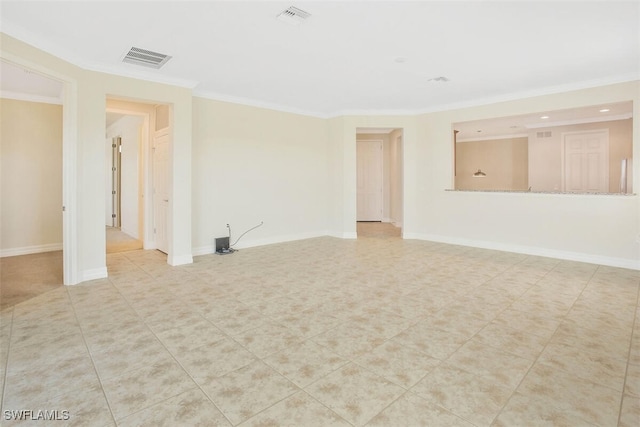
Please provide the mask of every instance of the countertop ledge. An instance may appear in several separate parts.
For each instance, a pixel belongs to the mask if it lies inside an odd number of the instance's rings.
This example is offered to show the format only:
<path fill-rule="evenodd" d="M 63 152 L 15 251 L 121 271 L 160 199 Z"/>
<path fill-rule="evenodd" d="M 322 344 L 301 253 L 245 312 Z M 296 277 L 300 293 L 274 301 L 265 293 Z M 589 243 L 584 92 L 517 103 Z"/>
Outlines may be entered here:
<path fill-rule="evenodd" d="M 563 195 L 574 196 L 578 195 L 599 196 L 614 196 L 625 197 L 636 196 L 636 193 L 606 193 L 584 192 L 563 192 L 555 191 L 515 190 L 484 190 L 462 189 L 445 189 L 445 191 L 450 192 L 456 192 L 493 193 L 503 193 L 526 194 L 540 194 Z"/>

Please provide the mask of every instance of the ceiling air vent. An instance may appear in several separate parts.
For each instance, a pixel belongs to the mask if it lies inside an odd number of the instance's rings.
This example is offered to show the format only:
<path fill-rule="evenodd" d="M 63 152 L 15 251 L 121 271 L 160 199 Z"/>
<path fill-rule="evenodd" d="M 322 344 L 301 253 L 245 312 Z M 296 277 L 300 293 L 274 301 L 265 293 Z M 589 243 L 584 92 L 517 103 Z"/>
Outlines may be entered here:
<path fill-rule="evenodd" d="M 161 68 L 171 57 L 167 55 L 143 49 L 135 47 L 132 47 L 128 53 L 123 57 L 122 61 L 128 63 L 149 67 L 157 69 Z"/>
<path fill-rule="evenodd" d="M 295 25 L 299 25 L 305 20 L 311 16 L 311 14 L 305 11 L 295 7 L 291 6 L 276 16 L 276 18 L 282 21 Z"/>

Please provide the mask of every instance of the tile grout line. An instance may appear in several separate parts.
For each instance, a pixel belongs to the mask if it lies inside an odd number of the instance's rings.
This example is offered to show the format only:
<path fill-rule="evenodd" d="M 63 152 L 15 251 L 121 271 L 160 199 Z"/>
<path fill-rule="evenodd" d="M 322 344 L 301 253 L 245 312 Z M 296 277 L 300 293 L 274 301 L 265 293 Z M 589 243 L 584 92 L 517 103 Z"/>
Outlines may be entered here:
<path fill-rule="evenodd" d="M 627 361 L 625 369 L 625 374 L 622 388 L 622 392 L 620 401 L 618 417 L 617 421 L 617 425 L 620 425 L 625 394 L 627 379 L 628 379 L 629 367 L 631 363 L 631 356 L 633 348 L 633 340 L 634 334 L 636 330 L 640 324 L 640 317 L 638 317 L 638 312 L 640 309 L 640 279 L 638 279 L 638 283 L 636 285 L 637 290 L 636 293 L 636 303 L 634 313 L 634 320 L 632 326 L 631 335 L 629 344 L 629 348 L 627 356 Z"/>
<path fill-rule="evenodd" d="M 495 415 L 490 424 L 494 424 L 495 422 L 500 416 L 518 390 L 533 368 L 538 362 L 541 356 L 544 352 L 562 323 L 562 321 L 560 321 L 554 331 L 551 335 L 538 355 L 532 362 L 527 371 L 522 377 L 511 393 L 509 397 Z M 552 269 L 550 269 L 533 284 L 528 288 L 531 289 L 546 277 L 560 265 L 562 261 L 556 263 Z M 579 297 L 578 295 L 571 306 L 572 308 Z M 584 287 L 580 294 L 581 295 L 584 291 Z M 595 274 L 596 269 L 591 277 Z M 572 309 L 570 308 L 567 313 Z M 565 314 L 563 318 L 567 315 Z"/>
<path fill-rule="evenodd" d="M 14 322 L 15 312 L 15 306 L 10 308 L 11 312 L 11 323 L 9 331 L 9 337 L 7 341 L 7 354 L 5 364 L 4 378 L 2 390 L 1 401 L 1 405 L 0 405 L 4 415 L 5 405 L 5 397 L 9 367 L 10 354 L 11 348 L 11 339 L 13 335 Z"/>
<path fill-rule="evenodd" d="M 76 311 L 75 305 L 71 296 L 70 290 L 68 285 L 65 290 L 70 304 L 73 311 L 74 317 L 78 325 L 78 328 L 84 344 L 92 365 L 101 390 L 110 413 L 113 421 L 116 426 L 117 424 L 116 418 L 108 398 L 104 389 L 103 382 L 99 375 L 98 371 L 87 343 L 81 323 Z M 109 281 L 110 285 L 112 283 Z"/>
<path fill-rule="evenodd" d="M 169 350 L 162 340 L 158 337 L 156 333 L 140 315 L 136 309 L 132 306 L 130 301 L 120 290 L 115 284 L 114 287 L 130 308 L 140 318 L 140 322 L 144 325 L 171 357 L 191 380 L 195 386 L 194 389 L 199 389 L 202 393 L 214 406 L 227 421 L 232 425 L 234 424 L 228 419 L 224 413 L 215 403 L 199 384 L 178 360 L 177 360 L 172 351 Z M 139 410 L 125 416 L 124 418 L 152 407 L 160 403 L 165 402 L 177 396 L 186 392 L 186 390 L 176 395 L 171 396 L 159 402 L 154 403 L 139 409 Z M 148 271 L 142 268 L 132 260 L 128 258 L 130 262 L 152 279 L 154 285 L 156 285 L 158 279 Z M 169 292 L 173 294 L 177 298 L 181 299 L 179 295 L 178 295 L 169 288 Z M 209 322 L 210 321 L 201 315 L 203 319 Z M 220 332 L 226 335 L 221 329 Z M 118 423 L 116 420 L 116 426 Z"/>

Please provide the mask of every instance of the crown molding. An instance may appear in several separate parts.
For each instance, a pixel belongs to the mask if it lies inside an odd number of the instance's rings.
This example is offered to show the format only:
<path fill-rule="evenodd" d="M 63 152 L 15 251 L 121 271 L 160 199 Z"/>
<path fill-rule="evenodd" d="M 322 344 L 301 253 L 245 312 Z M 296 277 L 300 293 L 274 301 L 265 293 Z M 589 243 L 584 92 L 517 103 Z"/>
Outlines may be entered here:
<path fill-rule="evenodd" d="M 264 101 L 213 92 L 207 91 L 201 91 L 197 89 L 193 91 L 193 96 L 205 99 L 242 105 L 260 108 L 289 113 L 323 119 L 331 118 L 326 114 L 317 112 L 304 110 L 293 107 L 283 105 Z"/>
<path fill-rule="evenodd" d="M 52 97 L 18 92 L 8 91 L 4 91 L 0 90 L 0 98 L 5 99 L 10 99 L 14 100 L 32 102 L 60 105 L 64 104 L 61 97 Z"/>
<path fill-rule="evenodd" d="M 419 110 L 379 110 L 357 109 L 351 109 L 347 110 L 339 110 L 335 112 L 329 114 L 327 118 L 333 118 L 349 116 L 408 116 L 417 115 Z"/>
<path fill-rule="evenodd" d="M 576 119 L 560 121 L 549 122 L 532 124 L 528 125 L 524 125 L 525 128 L 530 129 L 536 129 L 570 125 L 591 123 L 608 122 L 613 121 L 630 119 L 633 117 L 632 113 L 626 113 L 624 114 L 607 116 L 597 117 L 592 117 L 581 119 Z"/>
<path fill-rule="evenodd" d="M 520 138 L 527 138 L 529 135 L 526 133 L 523 134 L 522 133 L 518 134 L 498 135 L 494 136 L 476 137 L 471 138 L 457 139 L 456 142 L 459 143 L 474 142 L 485 141 L 502 140 Z"/>
<path fill-rule="evenodd" d="M 604 78 L 582 81 L 568 84 L 552 86 L 507 94 L 493 97 L 479 98 L 472 100 L 448 104 L 443 104 L 424 109 L 414 111 L 415 115 L 462 109 L 467 108 L 483 106 L 505 102 L 516 101 L 524 99 L 557 94 L 574 91 L 636 81 L 640 81 L 640 72 L 637 72 Z"/>

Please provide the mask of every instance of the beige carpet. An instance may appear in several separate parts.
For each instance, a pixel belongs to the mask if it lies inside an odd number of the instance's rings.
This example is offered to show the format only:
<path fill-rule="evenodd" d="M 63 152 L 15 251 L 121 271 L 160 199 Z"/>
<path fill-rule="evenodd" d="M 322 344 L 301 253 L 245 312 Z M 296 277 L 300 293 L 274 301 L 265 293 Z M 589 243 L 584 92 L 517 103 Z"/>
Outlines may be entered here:
<path fill-rule="evenodd" d="M 0 258 L 0 309 L 7 308 L 59 287 L 63 286 L 63 265 L 62 250 L 35 254 Z"/>
<path fill-rule="evenodd" d="M 43 253 L 0 258 L 0 310 L 10 307 L 40 295 L 56 288 L 63 286 L 63 255 L 61 250 Z M 117 228 L 107 227 L 106 231 L 107 253 L 114 253 L 142 249 L 142 242 L 128 235 Z"/>

